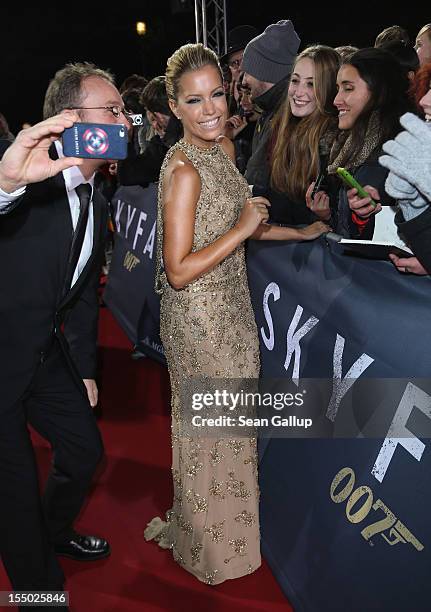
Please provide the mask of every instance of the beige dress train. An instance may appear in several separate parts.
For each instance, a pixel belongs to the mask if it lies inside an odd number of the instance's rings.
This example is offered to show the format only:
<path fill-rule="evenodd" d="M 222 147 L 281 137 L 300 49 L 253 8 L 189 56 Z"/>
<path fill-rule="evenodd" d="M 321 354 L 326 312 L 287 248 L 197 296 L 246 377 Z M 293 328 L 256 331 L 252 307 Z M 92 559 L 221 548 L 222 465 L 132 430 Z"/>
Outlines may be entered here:
<path fill-rule="evenodd" d="M 245 180 L 218 144 L 209 149 L 201 149 L 182 140 L 169 150 L 162 167 L 159 186 L 158 265 L 156 288 L 161 294 L 161 336 L 168 364 L 172 389 L 172 437 L 174 497 L 172 508 L 166 514 L 166 523 L 157 517 L 149 523 L 145 533 L 147 539 L 155 539 L 162 547 L 171 548 L 175 560 L 200 580 L 209 584 L 216 584 L 251 573 L 261 565 L 258 506 L 257 459 L 256 437 L 218 438 L 187 437 L 183 432 L 180 408 L 180 385 L 187 377 L 234 378 L 258 378 L 260 368 L 258 336 L 248 286 L 243 243 L 211 271 L 181 290 L 175 290 L 167 282 L 165 273 L 160 270 L 162 234 L 161 196 L 166 165 L 176 150 L 181 149 L 198 172 L 201 179 L 201 192 L 196 211 L 193 252 L 211 243 L 235 225 L 245 198 L 251 195 Z"/>

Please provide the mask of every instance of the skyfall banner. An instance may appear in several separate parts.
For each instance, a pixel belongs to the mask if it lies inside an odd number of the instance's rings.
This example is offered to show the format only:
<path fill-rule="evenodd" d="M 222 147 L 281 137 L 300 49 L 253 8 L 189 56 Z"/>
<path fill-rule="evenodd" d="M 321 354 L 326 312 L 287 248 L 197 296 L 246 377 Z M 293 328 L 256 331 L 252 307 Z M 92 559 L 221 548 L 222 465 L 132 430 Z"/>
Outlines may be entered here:
<path fill-rule="evenodd" d="M 320 378 L 330 383 L 327 395 L 321 394 L 321 411 L 332 423 L 344 418 L 343 409 L 355 404 L 356 420 L 363 424 L 376 416 L 389 424 L 384 439 L 261 439 L 260 485 L 263 552 L 296 612 L 397 612 L 430 610 L 431 586 L 429 579 L 431 526 L 429 520 L 431 455 L 430 450 L 431 396 L 431 283 L 429 278 L 400 275 L 389 262 L 371 261 L 345 256 L 336 245 L 327 246 L 324 239 L 313 244 L 249 243 L 248 257 L 250 285 L 261 342 L 262 376 L 298 379 L 298 390 L 302 389 L 300 379 Z M 366 394 L 360 391 L 365 379 Z"/>
<path fill-rule="evenodd" d="M 113 252 L 108 280 L 104 295 L 104 299 L 131 341 L 148 356 L 165 363 L 164 354 L 159 335 L 159 318 L 160 302 L 159 297 L 154 291 L 154 284 L 156 249 L 157 185 L 153 184 L 146 188 L 138 186 L 120 187 L 111 200 L 114 225 L 116 232 Z"/>

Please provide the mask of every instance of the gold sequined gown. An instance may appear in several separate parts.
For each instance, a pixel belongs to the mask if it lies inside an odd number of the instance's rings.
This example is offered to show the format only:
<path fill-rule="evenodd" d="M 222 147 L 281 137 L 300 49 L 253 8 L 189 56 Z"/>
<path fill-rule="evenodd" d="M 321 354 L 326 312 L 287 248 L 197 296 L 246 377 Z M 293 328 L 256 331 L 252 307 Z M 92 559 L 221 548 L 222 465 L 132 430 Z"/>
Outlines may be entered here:
<path fill-rule="evenodd" d="M 164 272 L 157 272 L 156 288 L 161 294 L 161 333 L 170 375 L 172 391 L 172 433 L 174 498 L 172 509 L 168 511 L 166 524 L 157 517 L 149 525 L 145 534 L 147 539 L 155 538 L 161 546 L 172 549 L 175 560 L 200 580 L 210 584 L 216 584 L 251 573 L 261 565 L 258 507 L 257 459 L 256 438 L 192 438 L 182 435 L 179 386 L 184 377 L 239 378 L 258 378 L 260 368 L 258 335 L 252 308 L 247 279 L 243 243 L 215 268 L 183 289 L 175 290 L 168 283 Z M 168 153 L 161 170 L 159 186 L 158 253 L 159 263 L 161 258 L 162 228 L 161 208 L 164 172 L 169 161 L 178 148 L 184 153 L 199 173 L 201 180 L 201 192 L 196 210 L 193 252 L 213 242 L 236 224 L 245 199 L 251 195 L 247 183 L 218 143 L 209 149 L 202 149 L 181 140 Z"/>

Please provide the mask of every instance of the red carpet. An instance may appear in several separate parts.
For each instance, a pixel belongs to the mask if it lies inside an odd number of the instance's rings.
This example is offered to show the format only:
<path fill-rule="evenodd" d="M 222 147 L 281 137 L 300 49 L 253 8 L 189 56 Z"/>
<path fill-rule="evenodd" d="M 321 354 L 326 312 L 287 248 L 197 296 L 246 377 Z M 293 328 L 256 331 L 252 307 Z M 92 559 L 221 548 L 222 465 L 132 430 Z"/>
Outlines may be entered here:
<path fill-rule="evenodd" d="M 100 380 L 102 415 L 99 422 L 106 449 L 106 458 L 88 502 L 77 523 L 78 530 L 84 533 L 97 533 L 109 539 L 113 551 L 110 558 L 89 564 L 61 560 L 67 579 L 66 588 L 70 593 L 70 608 L 72 612 L 154 612 L 158 611 L 189 612 L 292 612 L 291 608 L 265 562 L 259 570 L 252 575 L 213 587 L 202 584 L 175 563 L 169 551 L 159 549 L 156 544 L 144 541 L 143 530 L 147 522 L 156 515 L 161 515 L 171 503 L 169 384 L 166 369 L 149 359 L 130 360 L 131 345 L 107 309 L 102 309 L 100 327 L 100 349 L 101 369 Z M 40 437 L 34 436 L 42 477 L 48 470 L 50 458 L 49 447 Z M 0 591 L 10 587 L 0 562 Z"/>

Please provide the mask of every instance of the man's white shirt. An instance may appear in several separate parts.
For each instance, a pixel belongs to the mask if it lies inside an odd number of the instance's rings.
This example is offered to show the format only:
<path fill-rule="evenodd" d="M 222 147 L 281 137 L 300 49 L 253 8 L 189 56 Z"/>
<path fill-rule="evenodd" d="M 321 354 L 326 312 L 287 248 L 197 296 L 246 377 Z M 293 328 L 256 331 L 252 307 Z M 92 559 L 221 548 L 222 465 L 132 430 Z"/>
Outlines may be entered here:
<path fill-rule="evenodd" d="M 65 183 L 71 215 L 73 230 L 75 231 L 79 216 L 80 206 L 79 199 L 75 189 L 81 184 L 86 183 L 90 184 L 92 189 L 88 220 L 86 230 L 82 247 L 78 262 L 72 280 L 72 286 L 76 283 L 92 252 L 94 236 L 94 219 L 93 204 L 94 182 L 94 174 L 87 182 L 77 165 L 62 171 L 63 176 Z M 24 194 L 27 188 L 23 187 L 11 193 L 6 193 L 0 187 L 0 209 L 6 207 Z M 60 142 L 56 140 L 55 144 L 59 158 L 64 157 L 62 146 Z"/>

